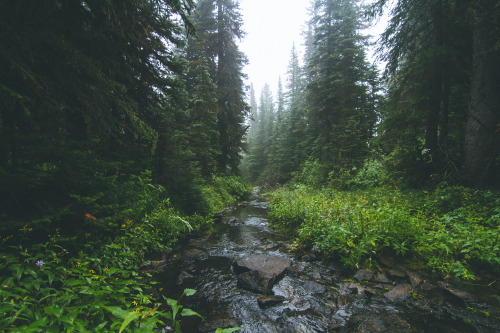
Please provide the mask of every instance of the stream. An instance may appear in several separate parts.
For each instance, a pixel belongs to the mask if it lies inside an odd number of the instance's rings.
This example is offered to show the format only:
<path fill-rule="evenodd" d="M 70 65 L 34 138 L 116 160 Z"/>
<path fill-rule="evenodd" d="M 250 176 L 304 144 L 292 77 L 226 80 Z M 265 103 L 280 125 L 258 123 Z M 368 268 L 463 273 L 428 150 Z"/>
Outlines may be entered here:
<path fill-rule="evenodd" d="M 432 332 L 439 333 L 466 332 L 500 332 L 499 309 L 482 301 L 491 290 L 473 292 L 455 287 L 451 282 L 433 281 L 423 273 L 406 271 L 388 258 L 382 259 L 386 267 L 378 272 L 357 271 L 356 275 L 343 269 L 340 263 L 323 261 L 315 258 L 314 254 L 298 257 L 290 252 L 291 245 L 269 226 L 267 218 L 268 203 L 256 194 L 252 198 L 215 224 L 214 231 L 208 235 L 187 240 L 166 257 L 155 276 L 166 296 L 178 299 L 186 287 L 197 291 L 194 295 L 182 298 L 181 304 L 200 313 L 206 320 L 195 317 L 183 317 L 182 322 L 183 333 L 214 332 L 216 328 L 242 326 L 245 333 L 286 332 Z M 241 288 L 234 263 L 240 258 L 253 255 L 262 255 L 289 259 L 292 265 L 287 268 L 283 277 L 273 285 L 271 294 L 266 296 Z"/>

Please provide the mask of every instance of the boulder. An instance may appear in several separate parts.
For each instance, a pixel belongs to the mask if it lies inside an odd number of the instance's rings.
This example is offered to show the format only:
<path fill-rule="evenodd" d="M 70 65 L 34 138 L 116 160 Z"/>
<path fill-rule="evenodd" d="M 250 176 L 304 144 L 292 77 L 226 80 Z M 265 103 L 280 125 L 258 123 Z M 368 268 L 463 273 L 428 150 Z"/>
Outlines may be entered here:
<path fill-rule="evenodd" d="M 310 282 L 306 282 L 303 286 L 306 293 L 311 295 L 314 294 L 322 294 L 326 292 L 326 287 L 323 285 L 313 281 L 308 281 Z"/>
<path fill-rule="evenodd" d="M 400 301 L 407 299 L 410 295 L 411 289 L 412 291 L 412 287 L 411 285 L 407 283 L 403 283 L 396 286 L 390 291 L 389 291 L 383 294 L 388 299 L 393 302 Z"/>
<path fill-rule="evenodd" d="M 381 271 L 383 272 L 378 272 L 376 277 L 375 282 L 382 283 L 390 283 L 390 281 L 385 272 Z"/>
<path fill-rule="evenodd" d="M 409 271 L 410 270 L 406 271 L 407 275 L 410 280 L 411 285 L 414 287 L 418 286 L 422 281 L 422 279 L 419 274 L 415 273 L 417 272 Z"/>
<path fill-rule="evenodd" d="M 407 276 L 407 274 L 404 270 L 398 269 L 388 269 L 387 271 L 392 278 L 403 278 Z"/>
<path fill-rule="evenodd" d="M 251 255 L 242 258 L 236 261 L 235 266 L 236 272 L 241 272 L 238 276 L 238 283 L 241 288 L 256 292 L 263 294 L 269 294 L 274 284 L 282 278 L 286 269 L 291 266 L 291 260 L 285 258 L 272 256 L 260 255 Z"/>
<path fill-rule="evenodd" d="M 472 294 L 466 291 L 458 289 L 446 282 L 442 281 L 438 282 L 439 287 L 447 293 L 449 294 L 445 296 L 451 296 L 451 298 L 457 300 L 461 302 L 465 305 L 472 303 L 477 302 L 477 298 Z"/>
<path fill-rule="evenodd" d="M 355 279 L 360 282 L 363 281 L 368 281 L 372 279 L 373 277 L 373 272 L 366 270 L 360 269 L 354 276 Z"/>

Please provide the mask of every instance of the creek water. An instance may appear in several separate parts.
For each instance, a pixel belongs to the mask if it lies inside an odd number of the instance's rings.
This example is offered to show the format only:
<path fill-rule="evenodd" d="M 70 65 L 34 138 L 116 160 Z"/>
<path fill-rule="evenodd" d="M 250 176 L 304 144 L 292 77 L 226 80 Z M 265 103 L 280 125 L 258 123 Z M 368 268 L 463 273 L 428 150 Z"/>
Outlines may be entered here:
<path fill-rule="evenodd" d="M 499 314 L 492 305 L 465 297 L 451 289 L 444 289 L 430 282 L 415 288 L 410 297 L 400 301 L 392 301 L 383 295 L 397 283 L 392 281 L 387 285 L 371 283 L 358 283 L 353 278 L 353 273 L 344 271 L 339 263 L 299 258 L 290 253 L 290 245 L 269 226 L 267 216 L 268 203 L 255 194 L 252 199 L 236 209 L 231 216 L 224 218 L 215 225 L 215 230 L 208 235 L 187 240 L 171 253 L 165 264 L 154 278 L 161 284 L 163 294 L 178 299 L 185 288 L 196 289 L 196 294 L 181 299 L 181 304 L 200 313 L 205 319 L 194 317 L 183 317 L 182 322 L 183 333 L 214 332 L 216 328 L 242 326 L 245 333 L 292 332 L 433 332 L 439 333 L 472 332 L 482 333 L 500 332 Z M 288 268 L 285 275 L 271 290 L 274 295 L 283 296 L 282 301 L 271 305 L 259 305 L 257 293 L 239 288 L 233 262 L 243 257 L 254 254 L 283 257 L 292 260 L 292 266 Z"/>

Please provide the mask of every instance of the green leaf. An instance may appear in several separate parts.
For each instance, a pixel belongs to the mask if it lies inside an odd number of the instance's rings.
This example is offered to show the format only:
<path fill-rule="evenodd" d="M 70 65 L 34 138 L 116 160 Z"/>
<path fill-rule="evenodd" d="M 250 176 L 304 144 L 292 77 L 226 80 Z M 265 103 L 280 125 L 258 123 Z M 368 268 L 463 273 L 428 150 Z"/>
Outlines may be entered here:
<path fill-rule="evenodd" d="M 120 328 L 119 333 L 120 333 L 134 320 L 141 316 L 140 312 L 135 311 L 131 311 L 133 312 L 128 313 Z"/>
<path fill-rule="evenodd" d="M 200 314 L 190 309 L 188 309 L 184 308 L 181 313 L 181 316 L 191 316 L 195 315 L 201 318 L 203 318 Z"/>
<path fill-rule="evenodd" d="M 117 306 L 104 306 L 103 308 L 108 311 L 112 313 L 115 316 L 121 319 L 126 320 L 124 319 L 128 317 L 129 312 Z"/>
<path fill-rule="evenodd" d="M 218 328 L 216 329 L 215 333 L 229 333 L 234 332 L 238 330 L 242 330 L 244 328 L 240 327 L 237 327 L 233 328 L 224 328 L 226 329 Z"/>
<path fill-rule="evenodd" d="M 183 293 L 183 295 L 190 296 L 196 293 L 196 290 L 192 289 L 186 288 Z"/>
<path fill-rule="evenodd" d="M 95 331 L 99 331 L 103 329 L 108 322 L 106 321 L 102 323 L 95 328 Z"/>

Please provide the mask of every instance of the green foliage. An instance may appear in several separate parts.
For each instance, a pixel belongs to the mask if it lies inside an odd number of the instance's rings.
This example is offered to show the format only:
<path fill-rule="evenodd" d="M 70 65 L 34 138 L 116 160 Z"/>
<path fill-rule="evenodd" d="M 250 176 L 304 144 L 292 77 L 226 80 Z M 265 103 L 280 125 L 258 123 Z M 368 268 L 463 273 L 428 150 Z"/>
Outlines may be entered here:
<path fill-rule="evenodd" d="M 199 212 L 207 216 L 211 216 L 216 212 L 221 211 L 229 205 L 242 200 L 248 198 L 251 193 L 251 187 L 239 177 L 235 176 L 214 176 L 209 184 L 204 185 L 201 189 L 202 196 L 199 205 Z"/>
<path fill-rule="evenodd" d="M 171 311 L 168 315 L 168 317 L 172 322 L 172 328 L 177 332 L 181 332 L 181 325 L 179 317 L 190 316 L 194 315 L 203 318 L 200 314 L 190 309 L 184 308 L 180 303 L 181 299 L 185 296 L 189 296 L 193 295 L 196 291 L 192 289 L 185 289 L 182 295 L 180 300 L 176 300 L 164 297 L 164 298 L 171 309 Z"/>
<path fill-rule="evenodd" d="M 326 176 L 326 170 L 325 166 L 320 163 L 317 159 L 309 159 L 301 165 L 301 169 L 299 174 L 294 178 L 294 181 L 315 188 L 319 188 L 325 184 Z"/>
<path fill-rule="evenodd" d="M 352 267 L 364 264 L 370 265 L 372 257 L 377 253 L 388 251 L 420 263 L 433 271 L 452 275 L 458 278 L 471 279 L 475 277 L 472 270 L 479 267 L 488 267 L 496 271 L 500 270 L 500 218 L 498 206 L 500 198 L 500 194 L 487 191 L 483 192 L 462 187 L 446 187 L 444 184 L 432 192 L 403 192 L 389 188 L 374 188 L 359 192 L 333 192 L 327 189 L 320 191 L 298 186 L 295 190 L 280 189 L 272 193 L 270 216 L 272 222 L 278 229 L 287 231 L 297 237 L 297 246 L 307 249 L 313 248 L 326 256 L 339 256 L 347 266 Z"/>
<path fill-rule="evenodd" d="M 375 159 L 367 161 L 364 165 L 362 169 L 357 173 L 353 179 L 348 182 L 347 186 L 352 189 L 366 189 L 380 186 L 384 184 L 388 181 L 388 176 L 386 168 L 382 161 Z"/>
<path fill-rule="evenodd" d="M 10 247 L 6 244 L 25 242 L 33 244 L 36 229 L 27 225 L 17 231 L 17 235 L 2 238 L 0 280 L 2 287 L 0 293 L 1 309 L 0 330 L 14 330 L 20 332 L 98 331 L 103 332 L 150 332 L 167 324 L 180 333 L 180 317 L 199 314 L 181 306 L 178 301 L 166 298 L 164 302 L 155 301 L 152 295 L 157 293 L 148 273 L 138 274 L 146 257 L 171 248 L 181 234 L 189 232 L 194 228 L 206 227 L 212 219 L 197 214 L 183 218 L 169 202 L 163 187 L 151 184 L 148 171 L 139 176 L 132 176 L 108 193 L 100 195 L 95 201 L 90 198 L 78 198 L 83 211 L 99 211 L 98 217 L 87 213 L 82 217 L 83 225 L 80 231 L 64 234 L 59 228 L 49 237 L 50 243 Z M 211 209 L 220 209 L 247 196 L 251 189 L 238 178 L 234 177 L 214 177 L 208 192 L 219 195 Z M 187 289 L 183 296 L 192 295 L 195 291 Z M 99 237 L 103 233 L 107 233 L 107 237 Z M 169 312 L 165 306 L 171 307 Z"/>
<path fill-rule="evenodd" d="M 147 282 L 134 271 L 118 265 L 134 257 L 133 252 L 122 250 L 121 255 L 107 258 L 95 258 L 81 252 L 78 257 L 68 259 L 66 250 L 54 244 L 36 245 L 31 249 L 25 249 L 20 245 L 14 253 L 2 254 L 0 278 L 2 282 L 0 330 L 23 332 L 94 332 L 151 332 L 154 328 L 164 324 L 169 318 L 168 313 L 161 309 L 162 304 L 155 302 L 150 291 L 155 282 Z M 115 266 L 106 266 L 105 261 L 113 261 Z"/>

